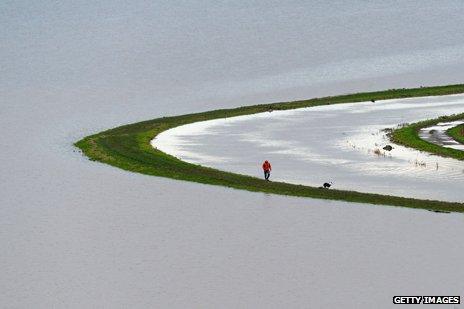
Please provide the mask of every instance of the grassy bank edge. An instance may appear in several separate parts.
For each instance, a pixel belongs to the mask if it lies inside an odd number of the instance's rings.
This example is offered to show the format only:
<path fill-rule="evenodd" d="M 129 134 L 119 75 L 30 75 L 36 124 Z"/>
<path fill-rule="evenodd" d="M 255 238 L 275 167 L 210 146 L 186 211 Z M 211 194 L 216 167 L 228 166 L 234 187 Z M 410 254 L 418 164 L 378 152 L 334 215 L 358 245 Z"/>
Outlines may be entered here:
<path fill-rule="evenodd" d="M 92 160 L 101 162 L 130 171 L 150 175 L 214 185 L 219 185 L 237 189 L 285 195 L 384 205 L 399 206 L 440 211 L 464 212 L 464 204 L 429 200 L 425 200 L 343 190 L 324 190 L 313 187 L 279 182 L 267 182 L 259 178 L 222 171 L 185 162 L 151 147 L 150 141 L 161 132 L 177 126 L 195 122 L 264 112 L 274 110 L 285 110 L 323 105 L 426 96 L 449 95 L 464 92 L 464 84 L 406 89 L 395 89 L 383 91 L 352 94 L 289 102 L 254 105 L 228 109 L 223 109 L 184 115 L 160 118 L 117 127 L 86 137 L 75 143 L 79 149 Z"/>
<path fill-rule="evenodd" d="M 418 134 L 419 130 L 425 127 L 432 126 L 440 122 L 452 121 L 464 119 L 464 113 L 456 114 L 418 122 L 412 124 L 408 124 L 400 128 L 394 129 L 389 135 L 392 142 L 411 148 L 445 157 L 448 157 L 460 160 L 464 160 L 464 152 L 459 150 L 444 147 L 431 143 L 420 138 Z"/>
<path fill-rule="evenodd" d="M 457 126 L 456 126 L 447 130 L 446 133 L 451 137 L 458 142 L 462 144 L 464 144 L 464 135 L 461 133 L 464 132 L 464 124 L 462 124 Z M 464 115 L 463 118 L 464 120 Z"/>

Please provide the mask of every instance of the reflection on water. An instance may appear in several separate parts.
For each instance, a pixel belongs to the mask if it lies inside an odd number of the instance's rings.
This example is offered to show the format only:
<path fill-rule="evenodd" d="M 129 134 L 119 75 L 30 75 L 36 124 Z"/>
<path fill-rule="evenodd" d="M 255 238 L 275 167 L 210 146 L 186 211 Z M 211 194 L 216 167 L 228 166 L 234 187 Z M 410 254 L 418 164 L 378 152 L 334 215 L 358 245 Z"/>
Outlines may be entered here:
<path fill-rule="evenodd" d="M 451 96 L 418 98 L 322 106 L 289 111 L 282 111 L 208 121 L 179 127 L 162 133 L 153 142 L 154 146 L 187 161 L 226 170 L 259 176 L 259 162 L 265 159 L 271 160 L 274 167 L 273 179 L 316 186 L 326 181 L 333 181 L 336 188 L 422 198 L 455 201 L 464 201 L 464 192 L 460 189 L 464 183 L 464 165 L 461 161 L 432 155 L 394 144 L 391 151 L 383 149 L 390 144 L 385 128 L 395 128 L 398 124 L 432 118 L 447 114 L 464 112 L 464 94 Z"/>

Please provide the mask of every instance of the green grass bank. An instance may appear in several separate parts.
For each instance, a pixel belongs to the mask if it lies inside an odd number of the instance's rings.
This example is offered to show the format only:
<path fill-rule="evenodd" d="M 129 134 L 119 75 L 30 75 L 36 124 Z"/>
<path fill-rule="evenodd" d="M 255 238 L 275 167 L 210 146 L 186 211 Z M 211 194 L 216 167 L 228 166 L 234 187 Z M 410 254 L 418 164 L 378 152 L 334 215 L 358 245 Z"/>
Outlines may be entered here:
<path fill-rule="evenodd" d="M 403 127 L 394 130 L 390 135 L 391 140 L 395 143 L 408 147 L 435 154 L 440 156 L 449 157 L 460 160 L 464 160 L 464 152 L 459 150 L 443 147 L 424 140 L 419 137 L 418 133 L 421 128 L 432 126 L 440 122 L 452 121 L 464 119 L 464 113 L 448 116 L 444 116 L 434 119 L 427 120 L 407 125 Z M 448 133 L 454 130 L 456 127 L 446 131 Z M 461 136 L 461 142 L 464 141 L 464 137 Z M 459 132 L 455 132 L 457 136 Z"/>
<path fill-rule="evenodd" d="M 464 123 L 463 125 L 459 125 L 450 129 L 448 129 L 446 133 L 459 143 L 464 144 Z M 463 117 L 462 119 L 464 119 L 464 114 Z"/>
<path fill-rule="evenodd" d="M 213 185 L 219 185 L 232 188 L 258 192 L 305 197 L 384 205 L 399 206 L 440 211 L 464 212 L 464 204 L 460 203 L 426 200 L 342 190 L 326 190 L 308 186 L 292 184 L 281 182 L 268 182 L 259 178 L 222 171 L 185 162 L 151 147 L 150 142 L 157 134 L 174 127 L 195 122 L 265 112 L 271 110 L 286 110 L 299 108 L 341 103 L 383 100 L 388 99 L 444 95 L 464 93 L 464 84 L 454 85 L 408 89 L 395 89 L 383 91 L 352 94 L 281 103 L 264 104 L 227 109 L 223 109 L 170 117 L 164 117 L 122 126 L 98 133 L 84 138 L 75 144 L 87 156 L 92 160 L 101 162 L 130 171 L 150 175 Z"/>

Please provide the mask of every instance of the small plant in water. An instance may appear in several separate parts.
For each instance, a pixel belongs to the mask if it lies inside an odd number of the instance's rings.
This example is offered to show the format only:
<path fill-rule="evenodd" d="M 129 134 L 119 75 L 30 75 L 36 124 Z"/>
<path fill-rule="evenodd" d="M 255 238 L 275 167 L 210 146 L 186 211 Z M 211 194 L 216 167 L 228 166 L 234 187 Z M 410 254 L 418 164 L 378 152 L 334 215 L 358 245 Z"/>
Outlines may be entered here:
<path fill-rule="evenodd" d="M 399 125 L 396 127 L 401 128 L 408 126 L 410 124 L 408 123 L 400 123 L 402 124 L 397 124 Z"/>
<path fill-rule="evenodd" d="M 424 167 L 426 167 L 426 162 L 422 161 L 418 161 L 417 158 L 414 163 L 415 163 L 415 166 Z"/>
<path fill-rule="evenodd" d="M 379 148 L 375 148 L 373 151 L 374 154 L 378 156 L 385 156 L 385 153 L 380 150 Z"/>
<path fill-rule="evenodd" d="M 388 133 L 390 133 L 394 130 L 391 128 L 386 128 L 382 130 L 381 131 Z"/>

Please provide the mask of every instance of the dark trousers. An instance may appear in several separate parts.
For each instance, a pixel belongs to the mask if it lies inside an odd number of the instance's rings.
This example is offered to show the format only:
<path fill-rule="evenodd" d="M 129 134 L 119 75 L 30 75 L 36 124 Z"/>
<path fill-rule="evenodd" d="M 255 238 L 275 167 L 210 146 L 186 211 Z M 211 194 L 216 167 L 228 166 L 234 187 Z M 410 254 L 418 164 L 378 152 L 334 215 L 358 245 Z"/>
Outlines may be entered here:
<path fill-rule="evenodd" d="M 264 172 L 264 176 L 265 180 L 269 180 L 270 175 L 270 171 L 269 170 L 265 170 Z"/>

